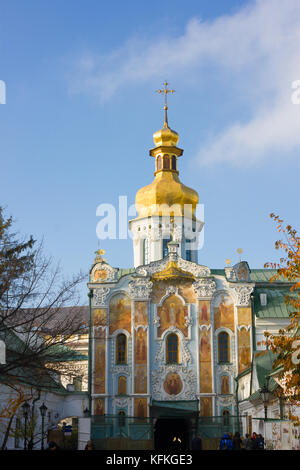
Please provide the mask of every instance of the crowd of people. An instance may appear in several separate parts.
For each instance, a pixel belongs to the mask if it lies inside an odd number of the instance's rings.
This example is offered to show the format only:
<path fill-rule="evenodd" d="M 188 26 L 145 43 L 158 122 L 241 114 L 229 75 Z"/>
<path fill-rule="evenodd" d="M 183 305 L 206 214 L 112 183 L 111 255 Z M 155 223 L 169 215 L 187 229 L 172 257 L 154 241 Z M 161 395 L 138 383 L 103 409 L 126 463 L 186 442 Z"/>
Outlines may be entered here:
<path fill-rule="evenodd" d="M 246 433 L 244 440 L 237 431 L 233 437 L 231 434 L 224 434 L 220 442 L 219 450 L 264 450 L 265 445 L 264 444 L 264 439 L 261 434 L 257 434 L 253 431 L 252 436 Z"/>

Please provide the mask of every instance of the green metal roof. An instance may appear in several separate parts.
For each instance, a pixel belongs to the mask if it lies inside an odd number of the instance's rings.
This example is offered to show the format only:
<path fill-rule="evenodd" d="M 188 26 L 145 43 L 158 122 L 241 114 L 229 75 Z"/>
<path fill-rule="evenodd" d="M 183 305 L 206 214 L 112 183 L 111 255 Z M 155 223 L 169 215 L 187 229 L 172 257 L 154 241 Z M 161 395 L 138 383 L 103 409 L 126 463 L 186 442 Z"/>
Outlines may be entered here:
<path fill-rule="evenodd" d="M 289 314 L 293 309 L 285 304 L 285 295 L 292 295 L 289 287 L 273 287 L 270 283 L 270 287 L 260 288 L 255 288 L 254 293 L 254 310 L 256 317 L 261 318 L 289 318 Z M 260 294 L 267 294 L 267 303 L 265 306 L 261 305 Z"/>
<path fill-rule="evenodd" d="M 117 273 L 116 279 L 117 278 L 118 280 L 122 277 L 126 275 L 135 273 L 135 268 L 120 268 Z"/>

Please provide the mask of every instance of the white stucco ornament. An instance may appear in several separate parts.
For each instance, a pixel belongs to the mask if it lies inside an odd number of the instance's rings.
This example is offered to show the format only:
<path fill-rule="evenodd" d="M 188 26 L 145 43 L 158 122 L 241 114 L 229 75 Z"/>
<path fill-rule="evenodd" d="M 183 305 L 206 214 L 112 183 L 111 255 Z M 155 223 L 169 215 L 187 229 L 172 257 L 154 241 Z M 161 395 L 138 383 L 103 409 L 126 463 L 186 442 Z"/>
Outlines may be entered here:
<path fill-rule="evenodd" d="M 131 298 L 140 300 L 143 299 L 148 299 L 151 293 L 153 284 L 152 281 L 144 279 L 136 279 L 136 280 L 129 282 L 129 290 Z"/>
<path fill-rule="evenodd" d="M 110 291 L 110 288 L 102 286 L 93 290 L 93 297 L 92 302 L 94 307 L 103 306 L 105 305 L 107 297 Z"/>

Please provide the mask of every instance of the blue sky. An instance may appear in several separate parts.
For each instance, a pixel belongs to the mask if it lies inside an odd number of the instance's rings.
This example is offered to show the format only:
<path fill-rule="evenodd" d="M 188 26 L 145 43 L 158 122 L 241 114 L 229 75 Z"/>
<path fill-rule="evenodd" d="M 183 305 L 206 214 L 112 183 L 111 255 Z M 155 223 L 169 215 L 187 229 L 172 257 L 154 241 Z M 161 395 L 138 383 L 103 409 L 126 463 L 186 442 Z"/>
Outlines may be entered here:
<path fill-rule="evenodd" d="M 181 181 L 198 191 L 200 201 L 205 207 L 205 244 L 199 255 L 199 263 L 215 268 L 223 268 L 227 259 L 238 262 L 237 248 L 243 247 L 243 256 L 252 268 L 261 268 L 266 261 L 278 259 L 273 243 L 278 237 L 268 214 L 275 212 L 299 230 L 299 201 L 300 107 L 291 103 L 292 82 L 300 79 L 299 43 L 300 29 L 300 6 L 298 1 L 281 2 L 277 0 L 253 1 L 135 1 L 19 1 L 0 1 L 0 79 L 5 81 L 7 89 L 6 105 L 0 105 L 1 204 L 16 218 L 16 227 L 21 233 L 44 239 L 45 251 L 61 264 L 66 275 L 90 268 L 97 247 L 96 226 L 96 207 L 103 202 L 117 205 L 119 195 L 127 195 L 129 205 L 133 203 L 136 191 L 153 180 L 154 164 L 147 151 L 153 146 L 152 134 L 161 127 L 163 118 L 161 97 L 155 92 L 166 78 L 177 92 L 169 100 L 169 125 L 180 134 L 179 146 L 185 150 L 179 164 Z M 133 265 L 132 242 L 128 240 L 102 240 L 101 245 L 106 251 L 106 258 L 113 266 L 128 267 Z"/>

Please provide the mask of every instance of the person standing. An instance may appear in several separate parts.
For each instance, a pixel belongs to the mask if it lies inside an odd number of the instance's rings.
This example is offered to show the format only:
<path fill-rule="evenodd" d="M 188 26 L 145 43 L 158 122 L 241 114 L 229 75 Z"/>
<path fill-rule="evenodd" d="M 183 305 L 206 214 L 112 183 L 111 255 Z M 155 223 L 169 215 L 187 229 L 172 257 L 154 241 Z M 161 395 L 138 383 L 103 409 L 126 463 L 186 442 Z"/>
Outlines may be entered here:
<path fill-rule="evenodd" d="M 240 437 L 240 433 L 238 432 L 236 432 L 232 442 L 233 448 L 233 450 L 241 450 L 242 442 L 241 438 Z"/>
<path fill-rule="evenodd" d="M 197 434 L 192 441 L 192 450 L 202 450 L 202 440 L 200 435 L 198 434 Z"/>
<path fill-rule="evenodd" d="M 249 438 L 249 434 L 247 434 L 246 433 L 245 438 L 243 442 L 243 448 L 246 450 L 252 450 L 252 441 L 250 437 Z"/>
<path fill-rule="evenodd" d="M 220 442 L 219 450 L 231 450 L 233 449 L 232 440 L 231 440 L 229 435 L 225 433 L 222 438 Z"/>

